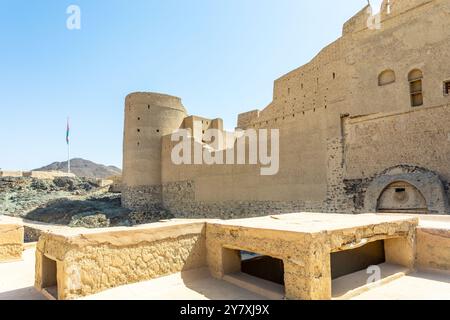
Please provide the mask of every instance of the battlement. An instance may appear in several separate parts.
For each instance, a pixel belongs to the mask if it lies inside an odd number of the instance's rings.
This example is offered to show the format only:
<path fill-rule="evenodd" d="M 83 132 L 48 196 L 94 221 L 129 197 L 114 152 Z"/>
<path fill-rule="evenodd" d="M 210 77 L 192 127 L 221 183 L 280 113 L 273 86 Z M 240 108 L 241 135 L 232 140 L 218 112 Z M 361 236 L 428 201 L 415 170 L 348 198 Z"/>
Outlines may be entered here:
<path fill-rule="evenodd" d="M 344 25 L 342 34 L 344 36 L 368 29 L 378 29 L 375 23 L 382 23 L 387 20 L 395 17 L 414 9 L 432 2 L 434 0 L 384 0 L 381 5 L 381 8 L 375 8 L 370 5 L 368 5 L 347 21 Z"/>
<path fill-rule="evenodd" d="M 244 129 L 248 128 L 251 123 L 255 121 L 259 118 L 260 111 L 258 110 L 254 110 L 248 112 L 242 113 L 238 115 L 238 119 L 237 128 L 240 129 Z"/>

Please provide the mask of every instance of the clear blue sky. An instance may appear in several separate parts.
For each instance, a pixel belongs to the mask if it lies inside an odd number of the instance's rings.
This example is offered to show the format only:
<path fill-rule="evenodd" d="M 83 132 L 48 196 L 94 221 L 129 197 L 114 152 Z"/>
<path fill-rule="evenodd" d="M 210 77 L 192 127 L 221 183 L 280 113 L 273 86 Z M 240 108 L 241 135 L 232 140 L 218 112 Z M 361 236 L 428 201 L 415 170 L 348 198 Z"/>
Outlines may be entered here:
<path fill-rule="evenodd" d="M 67 116 L 71 117 L 72 156 L 85 158 L 100 163 L 121 166 L 124 97 L 132 91 L 154 91 L 180 96 L 189 113 L 212 118 L 222 117 L 227 128 L 235 128 L 237 114 L 257 108 L 262 110 L 271 100 L 274 79 L 309 61 L 320 49 L 340 36 L 343 23 L 366 4 L 366 0 L 179 0 L 0 0 L 0 169 L 31 169 L 66 159 L 65 130 Z M 81 30 L 70 31 L 66 27 L 66 9 L 71 3 L 81 7 Z"/>

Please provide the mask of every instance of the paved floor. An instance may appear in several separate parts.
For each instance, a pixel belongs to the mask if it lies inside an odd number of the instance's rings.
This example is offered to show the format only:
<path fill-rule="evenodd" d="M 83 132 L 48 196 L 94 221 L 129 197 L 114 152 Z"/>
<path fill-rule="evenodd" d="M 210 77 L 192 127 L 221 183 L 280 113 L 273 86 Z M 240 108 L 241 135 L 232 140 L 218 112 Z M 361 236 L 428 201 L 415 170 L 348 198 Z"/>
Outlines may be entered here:
<path fill-rule="evenodd" d="M 165 277 L 160 278 L 153 280 L 111 289 L 94 295 L 82 298 L 88 300 L 265 300 L 265 298 L 246 290 L 240 288 L 230 283 L 212 278 L 207 269 L 201 269 L 180 274 L 180 273 Z"/>
<path fill-rule="evenodd" d="M 228 282 L 217 280 L 211 277 L 206 269 L 201 269 L 186 273 L 173 275 L 153 280 L 115 288 L 84 298 L 90 300 L 127 300 L 131 299 L 138 300 L 194 300 L 245 300 L 264 299 L 263 297 L 241 288 Z M 411 274 L 397 278 L 391 282 L 362 293 L 351 299 L 372 300 L 425 299 L 450 300 L 450 275 L 446 274 L 422 272 L 416 272 Z M 34 289 L 34 248 L 25 250 L 23 261 L 8 263 L 0 263 L 0 300 L 42 300 L 46 298 Z M 357 277 L 351 277 L 353 282 Z"/>
<path fill-rule="evenodd" d="M 415 272 L 386 284 L 376 288 L 372 289 L 351 299 L 360 300 L 450 300 L 450 274 L 444 274 L 424 272 Z"/>
<path fill-rule="evenodd" d="M 46 298 L 34 288 L 35 249 L 26 249 L 23 254 L 23 261 L 7 263 L 0 263 L 0 300 L 45 300 Z"/>

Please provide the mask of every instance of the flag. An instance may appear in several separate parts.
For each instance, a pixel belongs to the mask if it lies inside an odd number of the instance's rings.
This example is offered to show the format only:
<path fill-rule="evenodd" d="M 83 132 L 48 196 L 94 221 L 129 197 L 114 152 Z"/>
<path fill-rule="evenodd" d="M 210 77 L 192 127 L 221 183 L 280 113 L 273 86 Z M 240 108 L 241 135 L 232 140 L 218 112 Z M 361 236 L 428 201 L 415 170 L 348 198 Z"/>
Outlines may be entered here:
<path fill-rule="evenodd" d="M 66 138 L 66 142 L 69 146 L 69 141 L 70 143 L 69 138 L 70 129 L 69 122 L 69 117 L 67 120 Z"/>

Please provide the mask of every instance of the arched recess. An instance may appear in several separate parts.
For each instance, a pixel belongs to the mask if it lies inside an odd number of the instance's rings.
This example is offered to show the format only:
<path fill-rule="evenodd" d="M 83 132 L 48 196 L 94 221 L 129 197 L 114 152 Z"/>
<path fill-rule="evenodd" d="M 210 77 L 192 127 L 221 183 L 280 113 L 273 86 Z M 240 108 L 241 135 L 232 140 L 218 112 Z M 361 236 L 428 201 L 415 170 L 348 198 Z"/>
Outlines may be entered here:
<path fill-rule="evenodd" d="M 396 181 L 387 186 L 380 195 L 377 202 L 377 212 L 390 213 L 398 213 L 429 214 L 426 200 L 420 191 L 413 185 L 407 182 L 401 181 Z"/>
<path fill-rule="evenodd" d="M 444 187 L 438 175 L 425 169 L 407 166 L 399 166 L 387 170 L 373 179 L 366 191 L 364 199 L 364 211 L 368 213 L 373 213 L 379 210 L 383 211 L 390 208 L 382 208 L 390 202 L 382 202 L 389 201 L 389 197 L 396 197 L 392 193 L 398 192 L 398 202 L 405 201 L 402 197 L 415 198 L 418 202 L 423 196 L 426 206 L 426 213 L 433 214 L 448 214 L 449 210 L 448 199 L 446 195 Z M 408 195 L 402 194 L 402 188 L 407 189 Z M 381 203 L 381 209 L 379 206 Z"/>
<path fill-rule="evenodd" d="M 380 86 L 384 86 L 395 82 L 396 80 L 395 72 L 392 70 L 388 69 L 380 73 L 378 77 L 378 85 Z"/>

